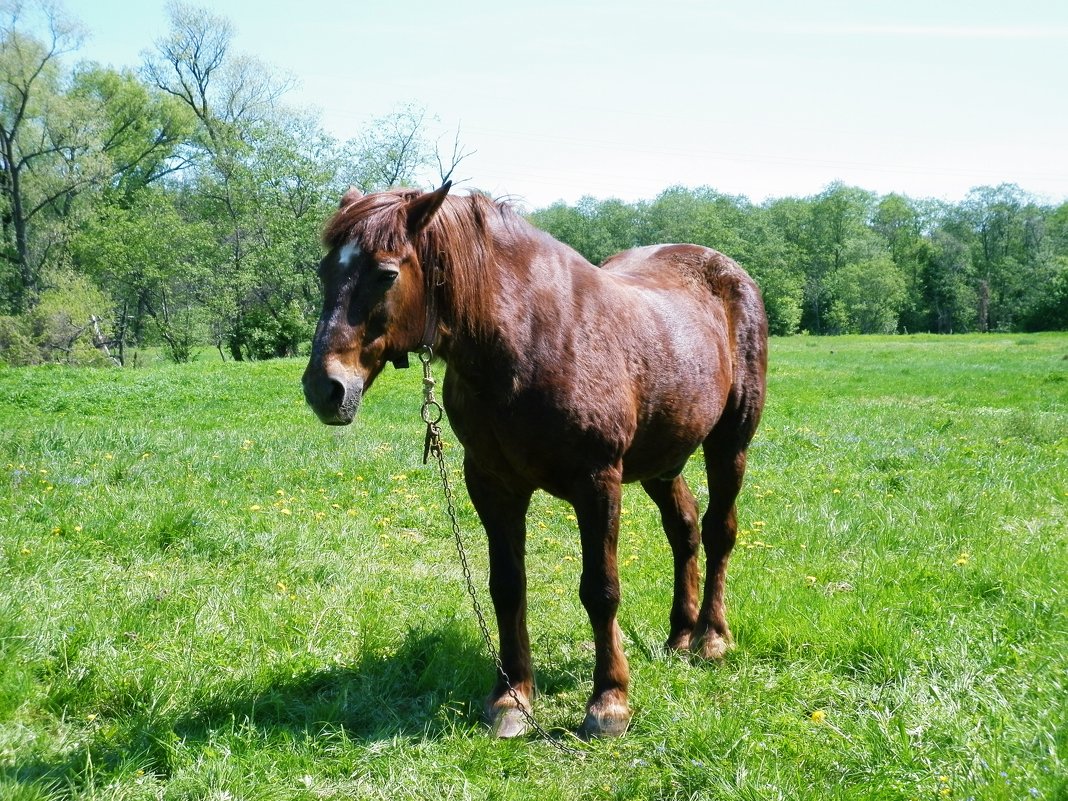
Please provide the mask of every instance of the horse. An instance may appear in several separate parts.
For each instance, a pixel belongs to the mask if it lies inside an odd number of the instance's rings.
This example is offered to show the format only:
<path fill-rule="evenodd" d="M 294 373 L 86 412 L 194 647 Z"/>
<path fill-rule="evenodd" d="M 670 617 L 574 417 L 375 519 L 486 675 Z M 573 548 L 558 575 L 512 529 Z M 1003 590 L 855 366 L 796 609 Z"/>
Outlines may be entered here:
<path fill-rule="evenodd" d="M 727 562 L 736 538 L 736 498 L 742 486 L 748 449 L 761 417 L 766 392 L 767 322 L 759 287 L 733 259 L 706 247 L 681 243 L 640 247 L 617 254 L 597 268 L 573 249 L 534 227 L 509 205 L 476 192 L 450 195 L 448 182 L 436 190 L 395 189 L 363 195 L 351 189 L 322 231 L 326 253 L 318 269 L 325 297 L 302 384 L 307 402 L 324 424 L 351 424 L 365 394 L 388 362 L 406 367 L 407 354 L 428 346 L 447 365 L 442 388 L 443 409 L 462 449 L 467 492 L 488 537 L 489 589 L 498 627 L 500 670 L 484 708 L 488 725 L 498 738 L 524 735 L 534 687 L 527 619 L 525 552 L 527 510 L 535 489 L 545 491 L 573 506 L 581 543 L 580 597 L 592 627 L 595 657 L 593 687 L 578 734 L 586 738 L 620 736 L 629 727 L 629 670 L 616 617 L 621 597 L 617 561 L 622 483 L 638 481 L 658 508 L 674 559 L 674 585 L 666 649 L 710 660 L 721 659 L 732 642 L 723 599 Z M 703 449 L 709 489 L 708 507 L 701 518 L 682 470 L 699 445 Z M 705 552 L 705 585 L 698 605 L 700 544 Z"/>

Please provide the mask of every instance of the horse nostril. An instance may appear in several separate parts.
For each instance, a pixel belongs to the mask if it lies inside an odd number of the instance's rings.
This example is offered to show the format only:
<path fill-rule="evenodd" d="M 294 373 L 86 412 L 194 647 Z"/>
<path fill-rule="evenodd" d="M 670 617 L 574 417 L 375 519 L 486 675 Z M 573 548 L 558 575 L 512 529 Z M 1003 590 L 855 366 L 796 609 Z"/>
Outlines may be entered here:
<path fill-rule="evenodd" d="M 346 389 L 344 384 L 336 379 L 328 378 L 329 392 L 329 401 L 332 406 L 336 408 L 341 408 L 344 402 L 346 393 Z"/>
<path fill-rule="evenodd" d="M 353 419 L 361 401 L 363 383 L 358 375 L 347 375 L 342 373 L 335 375 L 328 374 L 324 371 L 312 371 L 308 370 L 303 380 L 305 398 L 318 417 L 325 423 L 332 425 L 348 425 Z"/>

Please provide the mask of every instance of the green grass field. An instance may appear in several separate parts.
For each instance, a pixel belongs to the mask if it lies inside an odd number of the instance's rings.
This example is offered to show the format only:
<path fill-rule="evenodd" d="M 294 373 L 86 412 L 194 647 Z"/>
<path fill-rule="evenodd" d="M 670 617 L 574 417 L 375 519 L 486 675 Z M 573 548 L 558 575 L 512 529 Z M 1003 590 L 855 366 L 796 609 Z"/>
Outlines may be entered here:
<path fill-rule="evenodd" d="M 583 744 L 584 758 L 564 755 L 542 740 L 496 741 L 487 738 L 479 713 L 493 673 L 465 593 L 434 470 L 422 466 L 419 370 L 385 373 L 350 429 L 322 427 L 304 406 L 299 384 L 303 362 L 222 363 L 208 355 L 192 365 L 104 371 L 50 367 L 0 370 L 0 787 L 1 799 L 634 799 L 1068 799 L 1068 334 L 1027 336 L 796 338 L 773 341 L 768 405 L 738 512 L 743 530 L 728 580 L 729 614 L 738 645 L 720 665 L 663 655 L 671 588 L 670 554 L 651 503 L 633 486 L 624 495 L 621 620 L 632 670 L 633 725 L 624 739 Z M 588 624 L 578 598 L 578 538 L 570 508 L 539 495 L 530 514 L 531 633 L 539 682 L 538 717 L 548 728 L 574 730 L 581 720 L 592 671 Z M 461 491 L 460 516 L 485 604 L 485 548 L 473 512 Z M 707 497 L 696 458 L 687 470 L 699 499 Z M 459 486 L 459 451 L 447 452 Z"/>

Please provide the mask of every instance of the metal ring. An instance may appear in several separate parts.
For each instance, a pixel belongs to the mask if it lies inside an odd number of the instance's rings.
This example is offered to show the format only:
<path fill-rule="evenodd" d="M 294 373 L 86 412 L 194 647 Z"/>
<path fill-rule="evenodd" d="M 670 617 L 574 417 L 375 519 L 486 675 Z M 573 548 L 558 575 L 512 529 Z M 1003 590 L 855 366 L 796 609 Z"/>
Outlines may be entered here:
<path fill-rule="evenodd" d="M 419 360 L 425 365 L 428 365 L 433 359 L 433 348 L 429 345 L 424 345 L 420 350 L 418 356 Z"/>
<path fill-rule="evenodd" d="M 429 425 L 435 425 L 441 422 L 443 415 L 443 408 L 436 400 L 429 400 L 424 402 L 421 411 L 421 415 L 423 422 Z"/>

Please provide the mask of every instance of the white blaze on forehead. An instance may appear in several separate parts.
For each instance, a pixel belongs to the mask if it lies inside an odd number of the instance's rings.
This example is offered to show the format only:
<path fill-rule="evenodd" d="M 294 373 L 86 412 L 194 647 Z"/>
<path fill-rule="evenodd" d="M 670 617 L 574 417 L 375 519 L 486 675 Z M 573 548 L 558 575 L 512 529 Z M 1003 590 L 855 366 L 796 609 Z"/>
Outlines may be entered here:
<path fill-rule="evenodd" d="M 357 244 L 351 242 L 346 244 L 340 249 L 338 257 L 338 262 L 341 267 L 347 267 L 354 258 L 358 258 L 362 252 Z"/>

